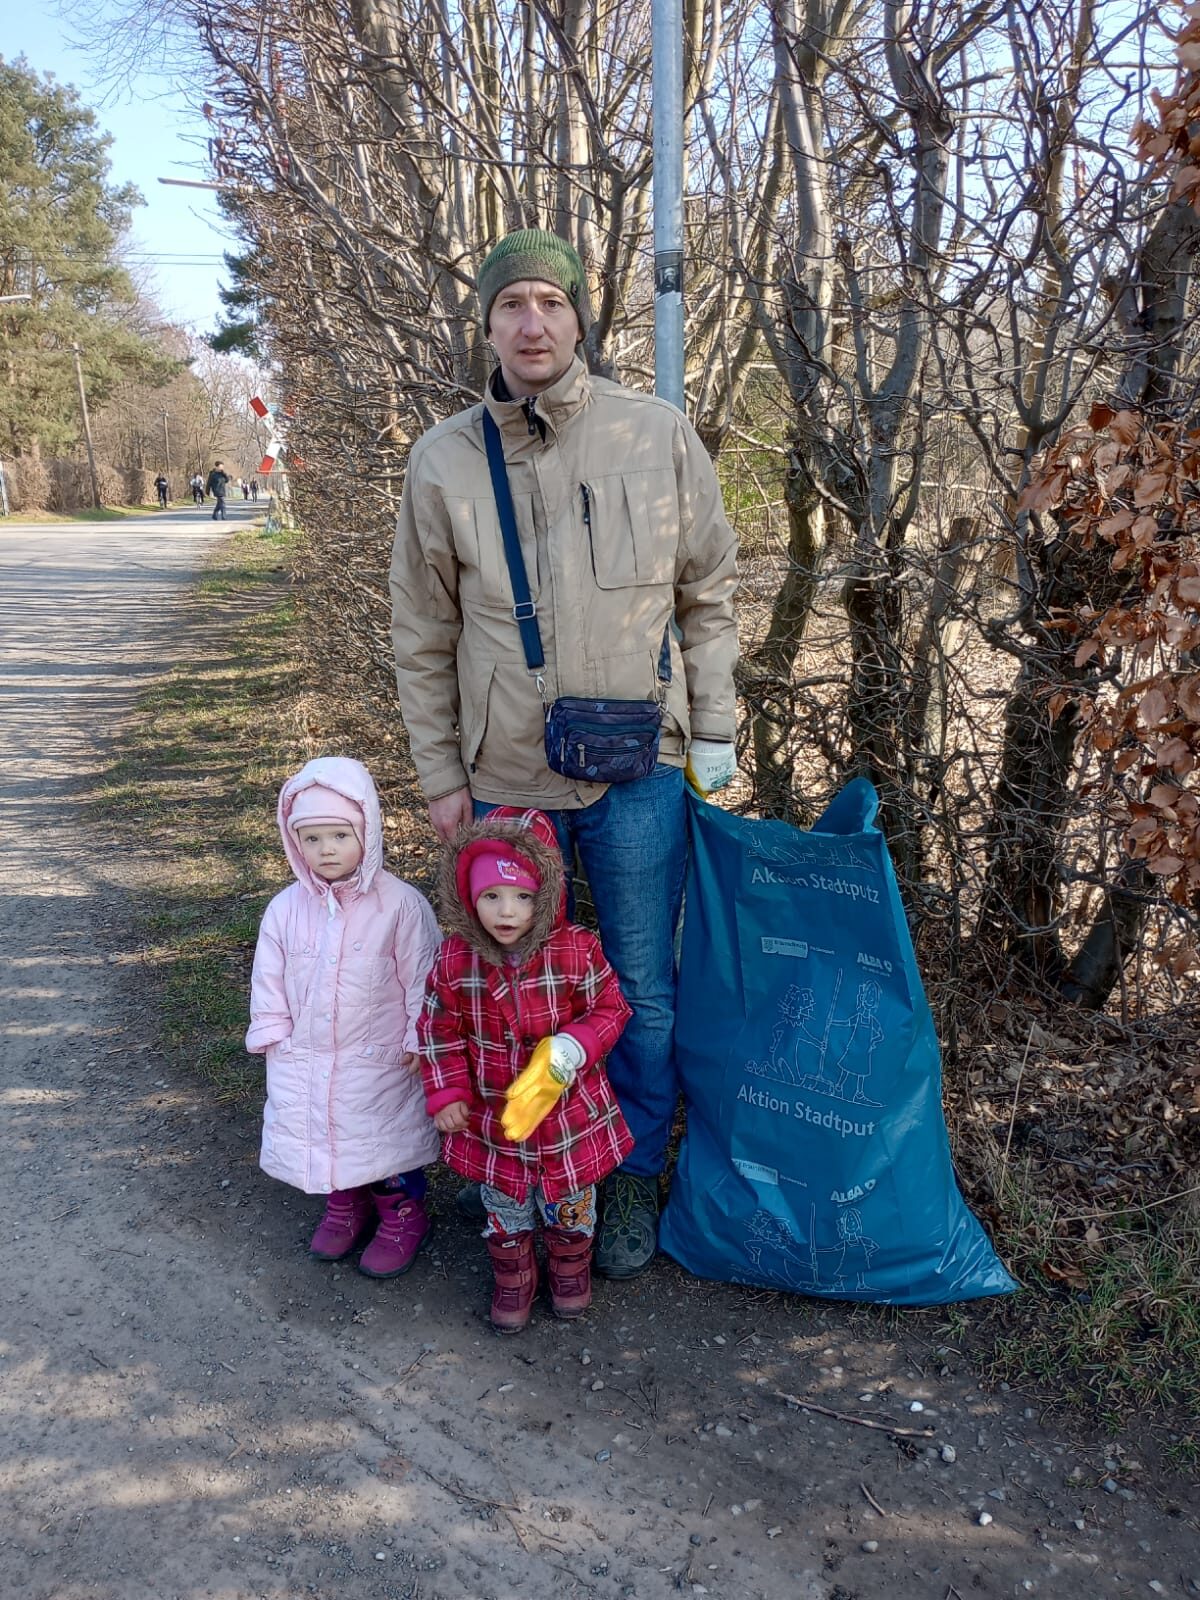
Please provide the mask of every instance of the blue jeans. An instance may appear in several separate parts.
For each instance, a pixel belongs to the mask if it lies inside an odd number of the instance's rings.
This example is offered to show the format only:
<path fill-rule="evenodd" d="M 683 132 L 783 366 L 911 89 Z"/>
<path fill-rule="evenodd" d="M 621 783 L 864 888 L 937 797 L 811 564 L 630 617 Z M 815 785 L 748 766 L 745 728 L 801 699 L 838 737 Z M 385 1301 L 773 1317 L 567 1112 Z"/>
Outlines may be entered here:
<path fill-rule="evenodd" d="M 578 851 L 595 906 L 601 942 L 633 1014 L 607 1061 L 607 1072 L 635 1143 L 621 1170 L 646 1177 L 661 1173 L 678 1097 L 673 1041 L 676 978 L 674 940 L 681 909 L 687 853 L 687 830 L 682 769 L 661 763 L 645 778 L 611 785 L 600 800 L 580 810 L 545 811 L 554 825 L 569 877 Z M 484 816 L 494 807 L 475 801 L 475 815 Z"/>

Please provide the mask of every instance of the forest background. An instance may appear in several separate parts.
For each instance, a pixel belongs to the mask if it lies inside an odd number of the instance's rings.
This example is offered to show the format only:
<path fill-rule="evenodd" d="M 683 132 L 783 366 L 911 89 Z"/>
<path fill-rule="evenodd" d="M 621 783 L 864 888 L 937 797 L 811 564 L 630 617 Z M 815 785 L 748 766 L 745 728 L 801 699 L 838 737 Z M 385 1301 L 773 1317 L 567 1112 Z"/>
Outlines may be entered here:
<path fill-rule="evenodd" d="M 76 90 L 45 75 L 23 59 L 0 61 L 0 457 L 11 513 L 70 512 L 94 504 L 85 444 L 80 386 L 91 424 L 99 501 L 108 508 L 155 503 L 154 478 L 162 470 L 179 498 L 193 472 L 207 472 L 219 456 L 248 478 L 259 464 L 266 436 L 247 403 L 262 379 L 254 362 L 214 351 L 201 336 L 165 320 L 157 305 L 153 285 L 128 243 L 130 218 L 141 200 L 136 188 L 112 182 L 108 138 Z"/>
<path fill-rule="evenodd" d="M 1081 1343 L 1077 1370 L 1100 1373 L 1131 1330 L 1145 1354 L 1127 1397 L 1167 1404 L 1200 1394 L 1198 957 L 1200 673 L 1197 446 L 1200 8 L 1072 0 L 776 0 L 685 0 L 687 406 L 716 462 L 742 551 L 739 779 L 727 803 L 807 825 L 852 774 L 873 780 L 943 1042 L 952 1141 L 965 1188 L 1029 1283 L 1059 1300 Z M 424 429 L 479 397 L 489 366 L 473 285 L 487 247 L 514 226 L 548 226 L 574 240 L 588 269 L 594 312 L 584 351 L 591 369 L 640 388 L 652 385 L 650 5 L 569 0 L 160 0 L 123 7 L 124 48 L 202 86 L 217 180 L 242 236 L 222 342 L 267 362 L 288 418 L 306 685 L 327 709 L 324 737 L 365 756 L 384 781 L 393 845 L 430 850 L 394 700 L 385 569 L 409 445 Z"/>

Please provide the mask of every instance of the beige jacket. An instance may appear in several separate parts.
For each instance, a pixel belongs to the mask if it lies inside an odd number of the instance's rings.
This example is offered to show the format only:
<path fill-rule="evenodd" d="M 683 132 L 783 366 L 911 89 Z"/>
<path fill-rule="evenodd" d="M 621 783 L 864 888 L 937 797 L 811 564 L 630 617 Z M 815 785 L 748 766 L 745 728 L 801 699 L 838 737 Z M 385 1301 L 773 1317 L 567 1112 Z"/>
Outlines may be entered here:
<path fill-rule="evenodd" d="M 736 546 L 709 457 L 691 425 L 669 403 L 590 375 L 577 358 L 565 374 L 532 402 L 484 400 L 501 429 L 521 544 L 546 659 L 545 694 L 653 699 L 663 632 L 674 612 L 683 639 L 671 638 L 672 671 L 661 745 L 662 760 L 681 766 L 690 736 L 729 742 L 734 736 Z M 544 758 L 542 700 L 524 659 L 482 433 L 481 404 L 430 429 L 411 451 L 391 563 L 392 634 L 400 702 L 422 788 L 431 801 L 467 785 L 478 800 L 559 809 L 584 807 L 602 796 L 605 786 L 574 782 L 551 771 Z"/>

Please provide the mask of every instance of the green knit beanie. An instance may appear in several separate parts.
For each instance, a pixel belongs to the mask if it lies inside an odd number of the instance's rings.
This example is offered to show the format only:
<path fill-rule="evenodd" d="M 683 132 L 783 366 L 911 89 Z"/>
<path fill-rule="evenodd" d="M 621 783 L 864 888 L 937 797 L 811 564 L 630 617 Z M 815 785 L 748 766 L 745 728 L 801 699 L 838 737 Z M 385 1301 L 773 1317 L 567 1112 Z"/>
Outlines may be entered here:
<path fill-rule="evenodd" d="M 484 261 L 478 273 L 478 291 L 482 309 L 484 333 L 489 333 L 490 310 L 495 297 L 508 285 L 521 280 L 534 280 L 556 284 L 574 305 L 579 323 L 581 340 L 586 332 L 590 319 L 586 282 L 581 259 L 569 242 L 545 230 L 526 229 L 510 233 L 493 248 Z"/>

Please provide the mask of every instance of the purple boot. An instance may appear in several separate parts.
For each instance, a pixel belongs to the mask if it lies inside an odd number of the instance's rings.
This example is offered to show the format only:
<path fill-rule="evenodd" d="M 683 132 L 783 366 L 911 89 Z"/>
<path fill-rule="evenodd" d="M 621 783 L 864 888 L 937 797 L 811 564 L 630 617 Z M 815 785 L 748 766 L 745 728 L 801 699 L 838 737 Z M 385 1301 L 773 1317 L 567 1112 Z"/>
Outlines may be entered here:
<path fill-rule="evenodd" d="M 338 1261 L 348 1255 L 364 1239 L 374 1223 L 375 1214 L 370 1187 L 362 1186 L 354 1189 L 333 1191 L 328 1195 L 325 1213 L 310 1243 L 310 1254 L 323 1261 Z"/>
<path fill-rule="evenodd" d="M 407 1272 L 432 1231 L 432 1225 L 425 1208 L 424 1200 L 412 1198 L 401 1191 L 372 1191 L 370 1197 L 378 1214 L 379 1222 L 374 1237 L 360 1258 L 359 1270 L 368 1276 L 381 1279 L 391 1278 Z"/>

